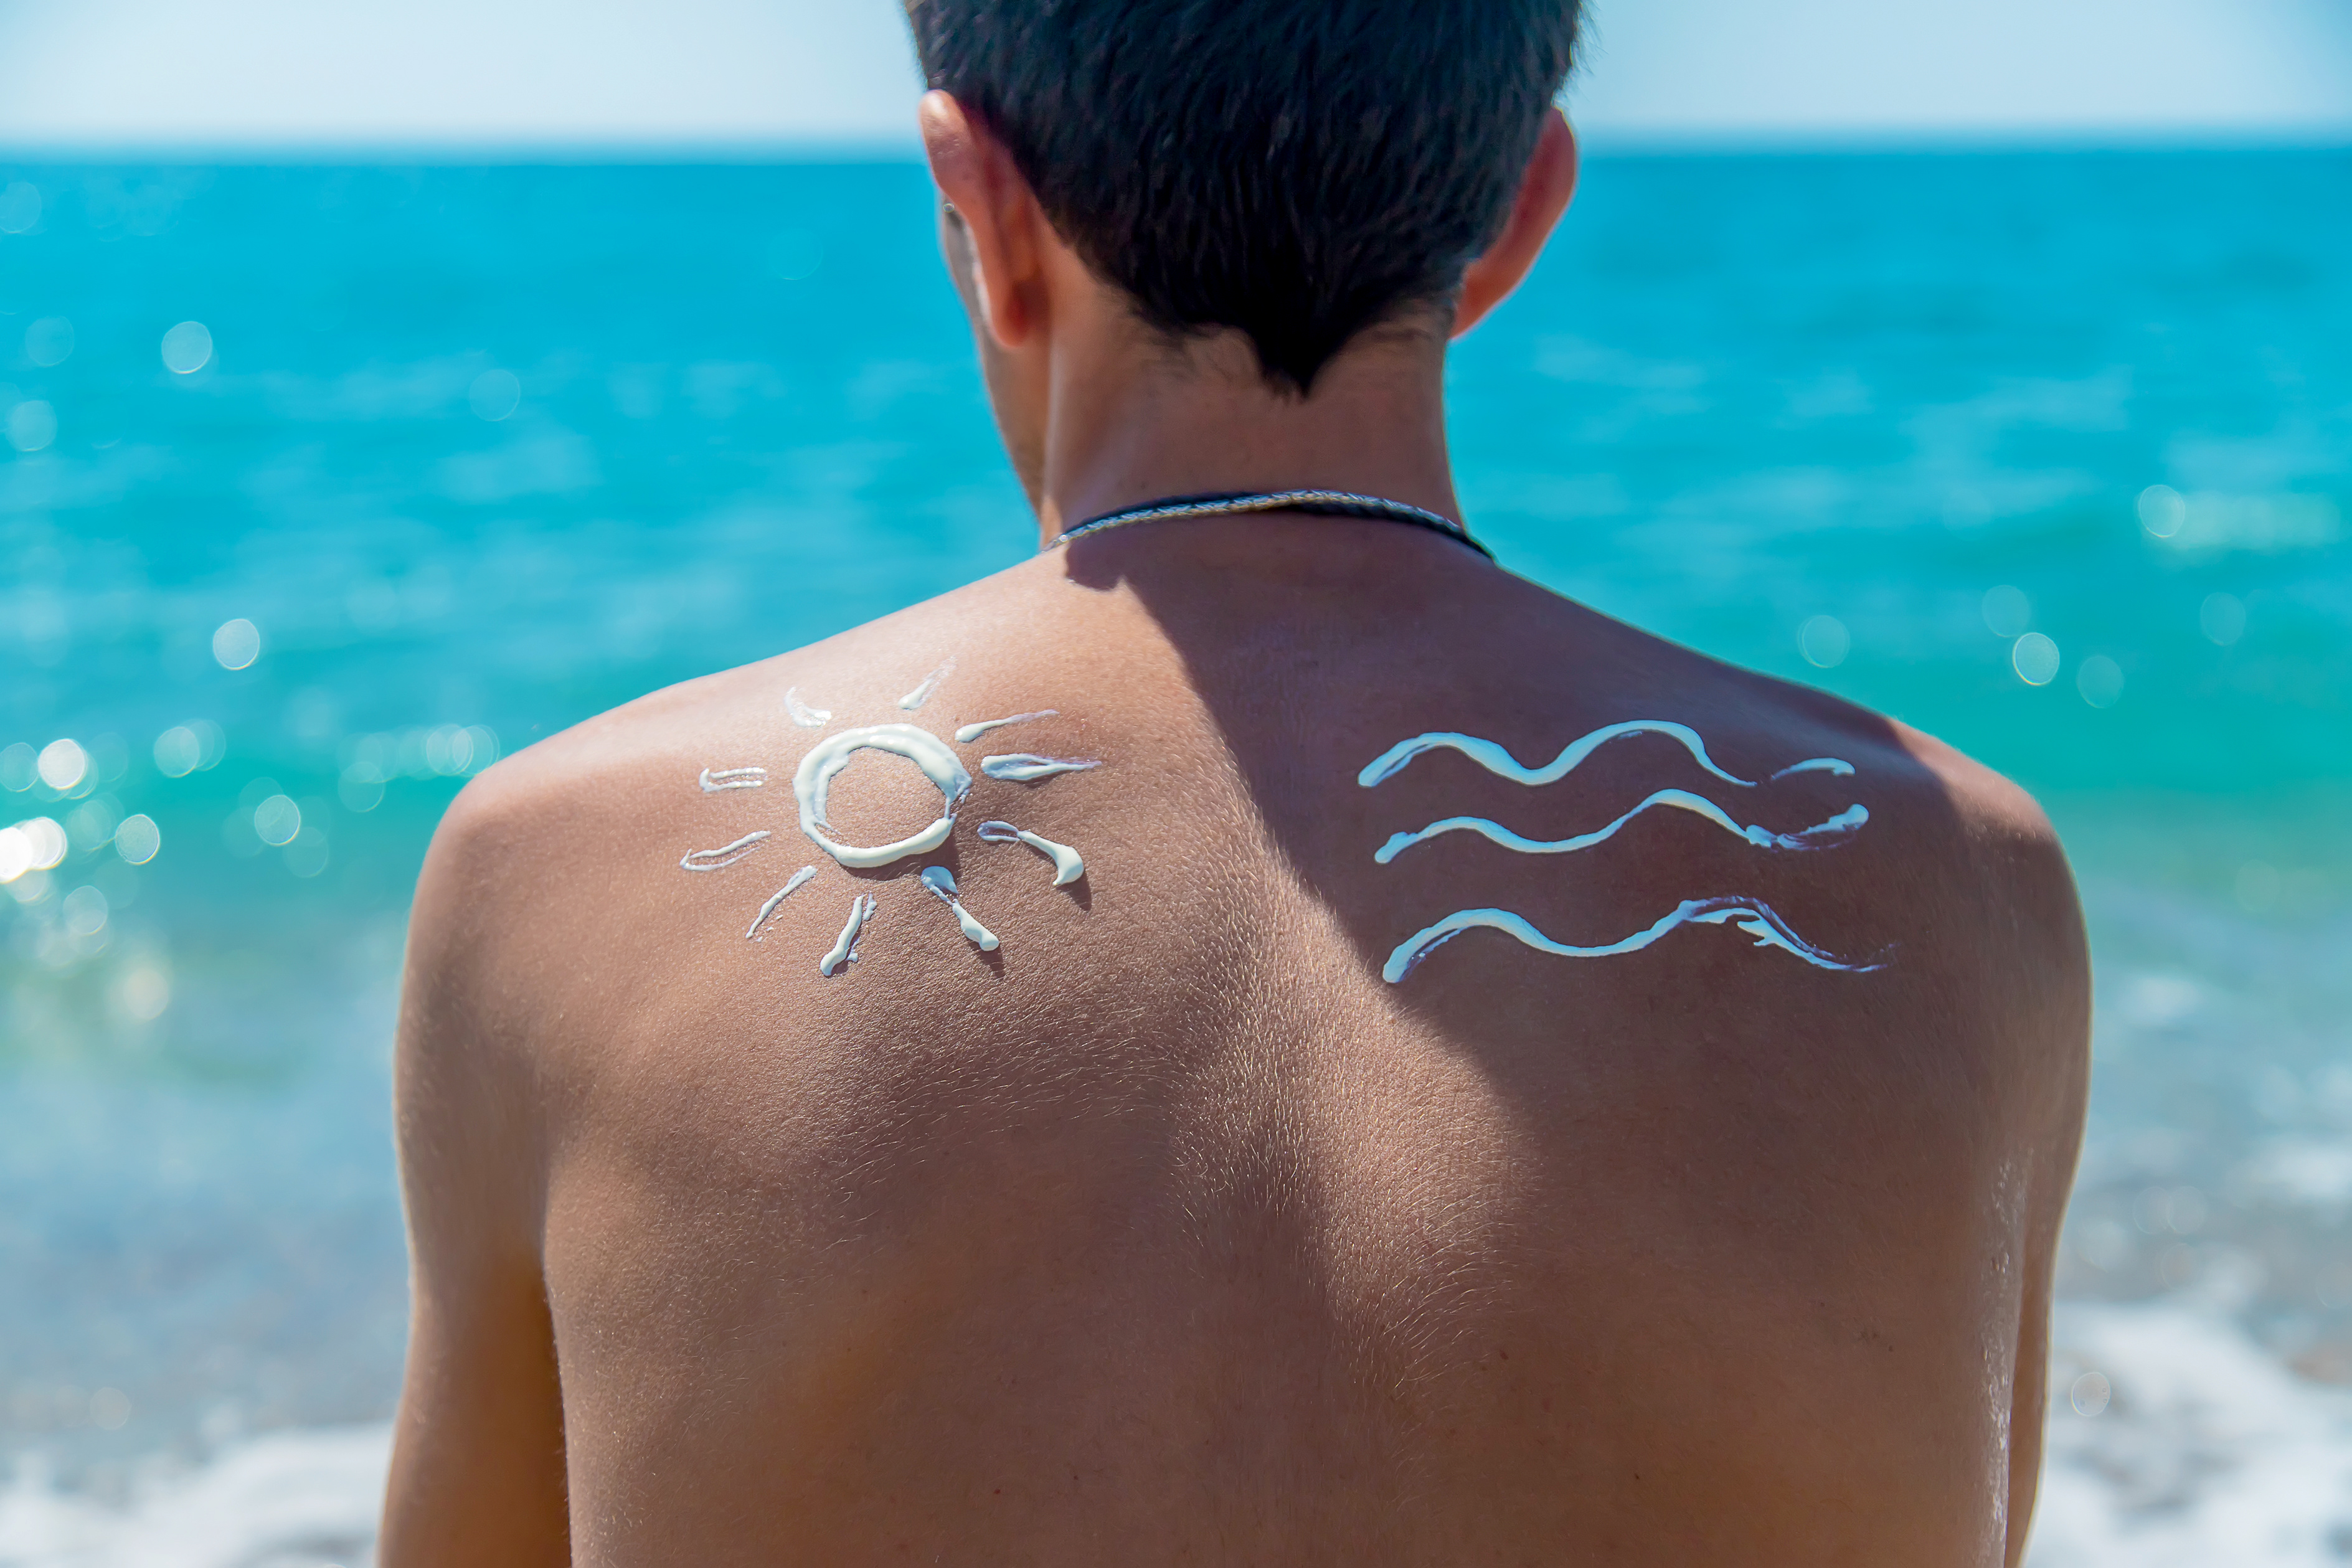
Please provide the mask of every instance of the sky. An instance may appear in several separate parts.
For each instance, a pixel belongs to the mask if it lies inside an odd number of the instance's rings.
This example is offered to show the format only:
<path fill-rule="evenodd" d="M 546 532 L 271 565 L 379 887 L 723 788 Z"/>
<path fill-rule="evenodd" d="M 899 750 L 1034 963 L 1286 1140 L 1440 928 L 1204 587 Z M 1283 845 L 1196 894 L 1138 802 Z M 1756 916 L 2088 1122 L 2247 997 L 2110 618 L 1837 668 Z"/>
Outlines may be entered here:
<path fill-rule="evenodd" d="M 682 150 L 716 148 L 909 146 L 917 79 L 895 0 L 0 0 L 0 150 L 418 147 Z M 2352 140 L 2352 0 L 1589 0 L 1590 44 L 1570 105 L 1592 144 L 1898 140 Z"/>

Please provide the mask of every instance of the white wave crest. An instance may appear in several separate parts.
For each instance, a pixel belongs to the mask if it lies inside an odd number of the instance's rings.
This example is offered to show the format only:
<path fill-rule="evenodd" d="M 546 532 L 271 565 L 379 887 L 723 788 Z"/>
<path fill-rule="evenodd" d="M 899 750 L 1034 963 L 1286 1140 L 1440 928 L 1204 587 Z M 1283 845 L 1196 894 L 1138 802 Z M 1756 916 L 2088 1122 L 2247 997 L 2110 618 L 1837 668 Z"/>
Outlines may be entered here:
<path fill-rule="evenodd" d="M 121 1504 L 110 1504 L 54 1488 L 37 1470 L 22 1469 L 0 1497 L 0 1563 L 12 1568 L 312 1568 L 326 1563 L 362 1568 L 372 1562 L 390 1451 L 391 1427 L 381 1426 L 277 1432 L 233 1445 L 199 1468 L 173 1473 L 152 1473 Z"/>

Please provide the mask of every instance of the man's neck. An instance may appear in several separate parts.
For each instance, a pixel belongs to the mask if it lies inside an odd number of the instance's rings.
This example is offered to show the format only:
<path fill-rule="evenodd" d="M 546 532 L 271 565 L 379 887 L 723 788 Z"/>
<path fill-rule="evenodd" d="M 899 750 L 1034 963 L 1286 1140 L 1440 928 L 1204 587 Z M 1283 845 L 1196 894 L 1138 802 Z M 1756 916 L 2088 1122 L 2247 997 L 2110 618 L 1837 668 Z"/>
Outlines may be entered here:
<path fill-rule="evenodd" d="M 1308 398 L 1280 395 L 1262 382 L 1247 344 L 1230 333 L 1181 352 L 1130 340 L 1107 353 L 1057 353 L 1046 424 L 1039 510 L 1042 544 L 1087 518 L 1171 496 L 1327 488 L 1381 497 L 1458 518 L 1443 423 L 1443 343 L 1390 334 L 1352 346 L 1322 370 Z"/>

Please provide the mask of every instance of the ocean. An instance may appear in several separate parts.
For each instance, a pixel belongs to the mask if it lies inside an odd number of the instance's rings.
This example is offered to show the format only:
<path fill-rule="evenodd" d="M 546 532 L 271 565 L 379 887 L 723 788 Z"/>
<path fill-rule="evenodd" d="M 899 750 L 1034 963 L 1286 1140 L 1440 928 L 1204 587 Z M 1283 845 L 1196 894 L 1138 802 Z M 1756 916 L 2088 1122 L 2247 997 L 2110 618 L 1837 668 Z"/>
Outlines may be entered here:
<path fill-rule="evenodd" d="M 547 167 L 0 166 L 0 1568 L 354 1568 L 368 1558 L 406 1311 L 386 1071 L 405 904 L 432 826 L 466 776 L 499 756 L 649 689 L 798 646 L 1020 560 L 1034 535 L 989 422 L 965 326 L 934 255 L 926 178 L 915 164 Z M 2074 854 L 2094 935 L 2098 1008 L 2091 1129 L 2065 1244 L 2036 1568 L 2340 1563 L 2352 1552 L 2352 157 L 2344 151 L 1601 157 L 1530 284 L 1459 349 L 1450 374 L 1461 495 L 1506 566 L 1669 637 L 1874 705 L 1951 741 L 2035 792 Z"/>

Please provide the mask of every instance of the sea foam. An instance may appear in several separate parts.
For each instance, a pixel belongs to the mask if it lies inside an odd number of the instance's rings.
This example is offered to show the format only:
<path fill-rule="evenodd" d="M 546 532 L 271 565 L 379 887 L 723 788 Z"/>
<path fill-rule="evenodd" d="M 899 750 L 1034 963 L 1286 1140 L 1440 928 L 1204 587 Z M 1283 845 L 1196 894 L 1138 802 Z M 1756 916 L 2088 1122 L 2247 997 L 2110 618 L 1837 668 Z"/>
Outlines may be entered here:
<path fill-rule="evenodd" d="M 125 1500 L 111 1504 L 53 1487 L 34 1465 L 23 1465 L 0 1496 L 0 1563 L 12 1568 L 362 1568 L 372 1563 L 390 1449 L 389 1425 L 281 1431 L 236 1442 L 193 1468 L 145 1466 Z"/>

